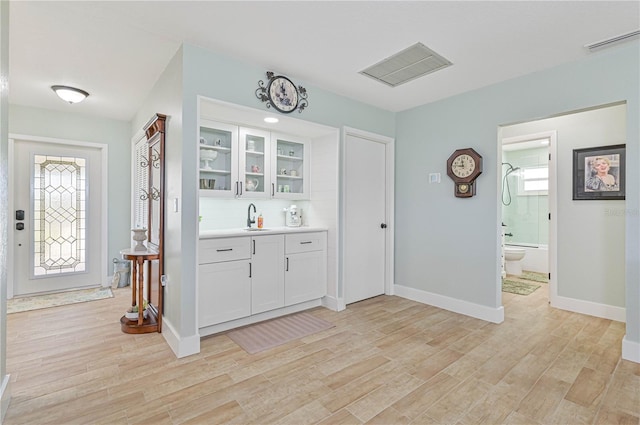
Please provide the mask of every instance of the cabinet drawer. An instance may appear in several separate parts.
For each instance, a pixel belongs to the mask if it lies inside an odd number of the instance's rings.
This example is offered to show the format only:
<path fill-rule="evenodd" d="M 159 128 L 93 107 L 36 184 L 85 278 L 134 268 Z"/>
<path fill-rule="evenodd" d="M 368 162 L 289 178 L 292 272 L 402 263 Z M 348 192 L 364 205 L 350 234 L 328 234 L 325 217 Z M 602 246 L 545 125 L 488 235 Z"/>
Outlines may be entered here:
<path fill-rule="evenodd" d="M 287 235 L 285 237 L 285 246 L 286 254 L 290 254 L 323 250 L 326 248 L 326 232 L 315 232 L 311 233 L 303 233 Z"/>
<path fill-rule="evenodd" d="M 199 241 L 199 264 L 204 264 L 218 262 L 230 261 L 250 258 L 251 254 L 251 250 L 250 237 L 234 237 L 236 238 L 204 239 Z"/>

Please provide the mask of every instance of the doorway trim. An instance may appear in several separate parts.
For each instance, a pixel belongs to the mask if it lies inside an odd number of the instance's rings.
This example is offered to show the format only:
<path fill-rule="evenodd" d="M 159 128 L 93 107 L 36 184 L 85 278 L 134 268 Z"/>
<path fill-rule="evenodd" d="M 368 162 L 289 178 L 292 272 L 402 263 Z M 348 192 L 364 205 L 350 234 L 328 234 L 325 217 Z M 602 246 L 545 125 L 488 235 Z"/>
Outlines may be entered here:
<path fill-rule="evenodd" d="M 108 145 L 99 143 L 38 136 L 9 133 L 8 138 L 8 210 L 10 213 L 15 210 L 14 205 L 14 199 L 13 186 L 15 178 L 14 173 L 14 145 L 16 140 L 44 143 L 52 143 L 77 147 L 84 147 L 98 149 L 100 153 L 102 171 L 101 180 L 101 188 L 102 192 L 101 201 L 103 209 L 100 215 L 101 228 L 98 236 L 100 239 L 100 260 L 101 286 L 109 286 L 108 277 L 108 264 L 107 260 L 108 246 L 108 216 L 105 212 L 108 202 Z M 7 299 L 13 298 L 14 294 L 14 264 L 13 249 L 9 249 L 7 261 L 8 268 L 7 273 L 7 280 L 12 283 L 7 285 Z M 8 231 L 8 246 L 11 247 L 14 243 L 14 232 Z M 12 213 L 9 221 L 14 221 Z M 10 226 L 12 230 L 14 226 Z"/>
<path fill-rule="evenodd" d="M 340 150 L 340 195 L 339 220 L 340 224 L 339 241 L 339 261 L 338 304 L 338 311 L 344 310 L 346 306 L 345 297 L 345 278 L 344 257 L 345 247 L 344 232 L 346 212 L 346 144 L 347 136 L 354 136 L 380 143 L 385 144 L 385 189 L 387 202 L 385 208 L 386 221 L 387 223 L 385 245 L 385 274 L 384 279 L 386 295 L 394 295 L 394 243 L 395 237 L 394 226 L 395 194 L 394 189 L 395 161 L 394 157 L 395 147 L 395 139 L 355 128 L 343 126 Z"/>
<path fill-rule="evenodd" d="M 549 186 L 548 191 L 549 213 L 548 258 L 548 264 L 550 277 L 549 282 L 549 303 L 552 305 L 556 303 L 557 297 L 557 190 L 557 171 L 556 167 L 557 149 L 557 131 L 553 130 L 512 137 L 502 138 L 502 127 L 500 127 L 499 136 L 499 161 L 497 162 L 498 170 L 498 194 L 502 193 L 502 165 L 503 160 L 502 155 L 504 145 L 543 139 L 549 139 L 548 151 L 549 155 L 548 166 L 548 176 Z M 502 206 L 501 199 L 498 203 L 498 234 L 501 234 L 502 214 Z M 499 296 L 501 293 L 501 280 L 499 283 Z"/>

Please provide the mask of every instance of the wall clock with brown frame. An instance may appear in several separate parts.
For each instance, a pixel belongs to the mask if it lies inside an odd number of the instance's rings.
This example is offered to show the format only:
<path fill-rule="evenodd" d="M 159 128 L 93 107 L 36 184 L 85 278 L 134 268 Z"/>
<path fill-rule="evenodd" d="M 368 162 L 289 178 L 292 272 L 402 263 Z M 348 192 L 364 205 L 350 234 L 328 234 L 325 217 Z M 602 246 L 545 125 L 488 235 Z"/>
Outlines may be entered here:
<path fill-rule="evenodd" d="M 482 172 L 482 156 L 471 148 L 465 148 L 454 151 L 447 161 L 447 174 L 454 182 L 454 196 L 461 198 L 468 198 L 476 195 L 476 186 L 475 182 L 477 178 Z"/>

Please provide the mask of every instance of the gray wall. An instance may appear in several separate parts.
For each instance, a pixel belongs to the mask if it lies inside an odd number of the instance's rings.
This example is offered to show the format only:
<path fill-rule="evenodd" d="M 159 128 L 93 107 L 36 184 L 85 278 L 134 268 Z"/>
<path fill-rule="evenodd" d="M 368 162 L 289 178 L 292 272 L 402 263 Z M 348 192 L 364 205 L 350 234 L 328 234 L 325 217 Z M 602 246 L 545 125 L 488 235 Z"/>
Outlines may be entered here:
<path fill-rule="evenodd" d="M 130 159 L 131 153 L 130 132 L 130 123 L 111 119 L 84 116 L 72 112 L 66 113 L 17 105 L 11 105 L 9 109 L 9 133 L 105 144 L 108 145 L 108 196 L 107 200 L 108 220 L 108 245 L 107 260 L 109 264 L 113 258 L 120 258 L 119 250 L 131 246 L 131 210 L 130 206 L 131 192 L 131 170 Z M 111 274 L 111 268 L 107 270 Z"/>
<path fill-rule="evenodd" d="M 499 202 L 498 147 L 497 135 L 499 126 L 627 100 L 627 183 L 625 249 L 627 328 L 627 340 L 640 342 L 640 231 L 639 220 L 640 178 L 639 43 L 635 41 L 590 55 L 582 60 L 508 81 L 399 113 L 396 125 L 396 283 L 424 291 L 460 299 L 492 308 L 499 307 L 501 301 L 499 289 L 499 236 L 497 231 Z M 453 183 L 446 175 L 446 160 L 456 148 L 474 147 L 484 158 L 484 171 L 478 180 L 477 197 L 462 200 L 453 196 Z M 443 176 L 442 184 L 424 184 L 428 172 L 440 172 Z M 560 163 L 570 166 L 565 156 Z"/>
<path fill-rule="evenodd" d="M 134 119 L 132 125 L 133 133 L 141 131 L 144 125 L 157 113 L 167 115 L 165 146 L 165 217 L 164 250 L 165 260 L 164 271 L 170 281 L 165 289 L 164 310 L 165 323 L 170 325 L 182 337 L 194 336 L 193 317 L 195 298 L 184 294 L 194 292 L 188 282 L 196 282 L 188 276 L 193 256 L 182 252 L 182 239 L 185 234 L 182 225 L 185 210 L 189 211 L 198 200 L 185 199 L 182 188 L 184 180 L 182 164 L 183 138 L 182 94 L 183 78 L 183 56 L 181 48 L 172 59 Z M 180 203 L 178 212 L 173 211 L 173 201 L 176 197 Z M 194 238 L 190 237 L 189 242 L 193 243 Z M 182 267 L 186 260 L 187 266 Z M 183 273 L 187 273 L 186 279 Z"/>
<path fill-rule="evenodd" d="M 558 269 L 557 288 L 559 296 L 625 308 L 625 201 L 614 200 L 574 201 L 572 197 L 572 177 L 573 149 L 626 143 L 626 104 L 573 114 L 511 126 L 503 128 L 502 137 L 513 137 L 553 130 L 557 130 L 557 208 L 558 212 L 557 233 L 557 265 Z"/>

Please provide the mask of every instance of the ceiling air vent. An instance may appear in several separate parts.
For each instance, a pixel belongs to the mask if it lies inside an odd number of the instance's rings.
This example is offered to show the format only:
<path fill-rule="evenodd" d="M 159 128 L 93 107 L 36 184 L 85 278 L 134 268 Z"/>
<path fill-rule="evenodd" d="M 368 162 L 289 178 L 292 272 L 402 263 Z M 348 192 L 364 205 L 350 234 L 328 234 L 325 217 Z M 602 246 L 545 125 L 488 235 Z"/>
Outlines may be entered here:
<path fill-rule="evenodd" d="M 620 43 L 631 40 L 637 38 L 640 34 L 640 29 L 635 31 L 631 32 L 614 37 L 604 40 L 588 44 L 584 46 L 587 49 L 592 52 L 598 50 Z"/>
<path fill-rule="evenodd" d="M 396 54 L 391 56 L 372 66 L 359 73 L 393 87 L 397 86 L 417 78 L 452 65 L 451 62 L 433 51 L 421 43 L 416 44 Z"/>

